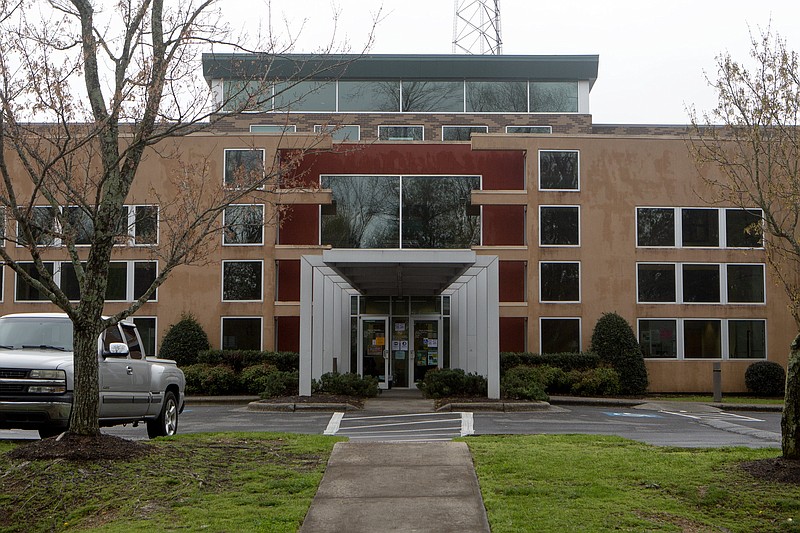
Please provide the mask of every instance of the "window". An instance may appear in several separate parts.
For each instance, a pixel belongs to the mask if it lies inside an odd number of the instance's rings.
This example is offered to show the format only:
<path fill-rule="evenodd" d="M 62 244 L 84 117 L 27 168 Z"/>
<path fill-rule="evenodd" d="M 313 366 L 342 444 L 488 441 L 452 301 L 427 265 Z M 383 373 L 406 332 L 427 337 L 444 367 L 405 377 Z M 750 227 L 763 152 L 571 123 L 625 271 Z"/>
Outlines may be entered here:
<path fill-rule="evenodd" d="M 540 353 L 575 353 L 580 352 L 581 343 L 580 326 L 580 318 L 540 318 Z"/>
<path fill-rule="evenodd" d="M 675 264 L 658 264 L 642 263 L 637 265 L 637 297 L 639 303 L 669 303 L 676 302 L 676 287 Z"/>
<path fill-rule="evenodd" d="M 34 206 L 29 215 L 28 224 L 34 243 L 41 246 L 53 246 L 58 244 L 55 234 L 56 230 L 56 209 L 48 206 Z M 24 246 L 28 243 L 21 226 L 18 221 L 17 241 L 20 245 Z"/>
<path fill-rule="evenodd" d="M 149 356 L 156 356 L 157 330 L 157 321 L 156 317 L 140 317 L 136 316 L 131 318 L 132 322 L 137 326 L 142 343 L 142 347 L 144 355 Z"/>
<path fill-rule="evenodd" d="M 540 246 L 579 246 L 579 206 L 540 206 Z"/>
<path fill-rule="evenodd" d="M 251 350 L 261 350 L 262 338 L 262 317 L 222 317 L 222 349 Z"/>
<path fill-rule="evenodd" d="M 726 247 L 747 248 L 756 248 L 763 247 L 762 236 L 762 211 L 759 209 L 725 209 Z"/>
<path fill-rule="evenodd" d="M 64 207 L 62 216 L 63 226 L 62 231 L 66 238 L 76 245 L 90 245 L 94 232 L 93 220 L 90 213 L 86 212 L 83 208 L 75 206 Z"/>
<path fill-rule="evenodd" d="M 719 247 L 719 222 L 718 209 L 690 208 L 684 208 L 681 213 L 682 219 L 682 245 L 685 247 Z"/>
<path fill-rule="evenodd" d="M 258 245 L 263 244 L 263 231 L 264 209 L 264 205 L 232 205 L 225 208 L 223 215 L 223 245 Z"/>
<path fill-rule="evenodd" d="M 644 247 L 675 247 L 675 208 L 637 208 L 636 214 L 637 218 L 637 246 Z"/>
<path fill-rule="evenodd" d="M 16 277 L 16 301 L 49 301 L 48 297 L 26 281 L 23 276 L 18 273 Z M 18 263 L 19 267 L 34 280 L 39 281 L 43 280 L 36 268 L 34 263 Z M 54 270 L 54 263 L 47 262 L 42 264 L 44 268 L 52 277 Z"/>
<path fill-rule="evenodd" d="M 223 277 L 222 284 L 222 301 L 262 301 L 262 283 L 263 277 L 262 273 L 263 265 L 263 261 L 223 261 L 222 268 Z"/>
<path fill-rule="evenodd" d="M 129 349 L 129 354 L 132 359 L 142 359 L 143 355 L 141 346 L 134 326 L 122 323 L 120 326 Z"/>
<path fill-rule="evenodd" d="M 330 134 L 333 141 L 336 142 L 355 142 L 360 140 L 360 126 L 356 125 L 340 125 L 336 126 L 330 125 L 314 125 L 314 133 L 323 133 Z"/>
<path fill-rule="evenodd" d="M 688 319 L 683 321 L 684 336 L 684 340 L 683 344 L 684 348 L 683 356 L 687 359 L 705 358 L 718 359 L 722 357 L 721 344 L 721 320 L 715 319 Z"/>
<path fill-rule="evenodd" d="M 641 319 L 638 321 L 639 335 L 639 341 L 645 358 L 678 358 L 677 333 L 677 320 L 671 319 Z"/>
<path fill-rule="evenodd" d="M 403 176 L 401 197 L 402 215 L 402 248 L 421 248 L 425 249 L 442 248 L 469 248 L 480 243 L 480 209 L 474 210 L 471 205 L 471 191 L 480 188 L 480 177 Z"/>
<path fill-rule="evenodd" d="M 720 266 L 717 264 L 682 264 L 683 300 L 684 303 L 720 303 Z"/>
<path fill-rule="evenodd" d="M 578 86 L 577 82 L 532 82 L 530 84 L 530 112 L 578 112 Z"/>
<path fill-rule="evenodd" d="M 464 112 L 464 82 L 460 81 L 455 82 L 447 81 L 411 81 L 402 81 L 402 112 L 455 112 L 460 113 Z"/>
<path fill-rule="evenodd" d="M 274 110 L 283 112 L 318 111 L 336 112 L 336 82 L 301 81 L 299 82 L 281 82 L 274 85 Z"/>
<path fill-rule="evenodd" d="M 135 301 L 145 293 L 157 276 L 157 261 L 112 261 L 109 266 L 105 299 L 109 301 Z M 70 262 L 49 262 L 44 264 L 45 268 L 51 275 L 54 282 L 72 302 L 80 300 L 80 291 L 74 265 Z M 18 275 L 17 280 L 17 301 L 34 301 L 47 299 Z M 22 263 L 24 269 L 35 279 L 40 279 L 33 263 Z M 148 301 L 157 301 L 157 288 L 148 299 Z"/>
<path fill-rule="evenodd" d="M 470 141 L 472 133 L 488 133 L 488 126 L 442 126 L 442 141 Z"/>
<path fill-rule="evenodd" d="M 134 245 L 153 245 L 158 243 L 158 222 L 159 210 L 158 206 L 147 205 L 143 206 L 131 206 L 130 211 L 133 216 L 133 225 L 131 233 Z"/>
<path fill-rule="evenodd" d="M 264 175 L 264 163 L 265 151 L 262 149 L 225 149 L 224 154 L 224 184 L 235 186 L 239 184 L 246 186 L 249 184 L 256 183 L 263 179 Z"/>
<path fill-rule="evenodd" d="M 352 111 L 359 112 L 400 112 L 400 81 L 338 81 L 338 112 L 345 112 Z"/>
<path fill-rule="evenodd" d="M 400 126 L 382 125 L 378 127 L 378 136 L 379 140 L 390 141 L 413 141 L 424 140 L 424 126 Z"/>
<path fill-rule="evenodd" d="M 764 268 L 764 264 L 727 264 L 727 299 L 729 303 L 765 303 L 765 289 Z"/>
<path fill-rule="evenodd" d="M 539 186 L 540 190 L 579 190 L 579 152 L 574 150 L 570 151 L 559 151 L 539 150 Z"/>
<path fill-rule="evenodd" d="M 540 302 L 580 302 L 580 263 L 574 262 L 542 262 L 540 265 Z"/>
<path fill-rule="evenodd" d="M 467 81 L 465 85 L 466 97 L 466 112 L 515 112 L 526 113 L 528 108 L 527 82 L 477 81 Z"/>
<path fill-rule="evenodd" d="M 296 125 L 250 125 L 250 132 L 253 133 L 279 134 L 292 133 L 296 132 Z"/>
<path fill-rule="evenodd" d="M 552 134 L 552 126 L 506 126 L 505 131 L 509 134 Z"/>
<path fill-rule="evenodd" d="M 229 80 L 223 82 L 223 111 L 258 111 L 256 110 L 268 111 L 272 109 L 272 87 L 268 84 L 256 81 Z"/>
<path fill-rule="evenodd" d="M 728 354 L 730 359 L 766 359 L 766 324 L 764 320 L 728 320 Z"/>
<path fill-rule="evenodd" d="M 136 261 L 128 264 L 132 265 L 133 273 L 132 296 L 129 300 L 137 300 L 143 296 L 155 280 L 157 276 L 157 263 L 153 261 Z M 149 301 L 157 300 L 157 288 L 148 300 Z"/>

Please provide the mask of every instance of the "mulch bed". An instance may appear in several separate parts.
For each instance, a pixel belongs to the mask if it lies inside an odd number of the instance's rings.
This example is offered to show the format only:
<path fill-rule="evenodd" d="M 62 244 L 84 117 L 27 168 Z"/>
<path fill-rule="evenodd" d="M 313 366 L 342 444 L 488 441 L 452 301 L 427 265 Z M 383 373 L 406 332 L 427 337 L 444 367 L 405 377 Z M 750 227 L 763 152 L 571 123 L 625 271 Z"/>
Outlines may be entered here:
<path fill-rule="evenodd" d="M 741 468 L 754 477 L 760 480 L 785 483 L 790 484 L 800 484 L 800 460 L 789 460 L 782 458 L 775 458 L 746 462 L 741 464 Z"/>
<path fill-rule="evenodd" d="M 32 460 L 50 460 L 61 459 L 75 461 L 86 461 L 102 459 L 115 460 L 123 460 L 136 458 L 152 452 L 155 448 L 149 444 L 130 440 L 106 434 L 102 434 L 95 436 L 80 436 L 69 433 L 65 433 L 60 436 L 34 441 L 16 447 L 7 454 L 13 459 Z"/>
<path fill-rule="evenodd" d="M 270 398 L 261 401 L 265 403 L 332 403 L 349 404 L 359 408 L 363 408 L 365 400 L 364 398 L 340 395 L 322 394 L 316 394 L 311 396 L 290 396 Z"/>

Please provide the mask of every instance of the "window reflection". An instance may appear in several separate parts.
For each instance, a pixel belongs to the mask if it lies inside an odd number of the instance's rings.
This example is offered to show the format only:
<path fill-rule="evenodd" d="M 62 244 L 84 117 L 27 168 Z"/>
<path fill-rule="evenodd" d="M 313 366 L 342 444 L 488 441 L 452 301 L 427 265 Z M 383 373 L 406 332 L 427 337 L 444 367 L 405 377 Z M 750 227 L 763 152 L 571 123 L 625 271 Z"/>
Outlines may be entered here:
<path fill-rule="evenodd" d="M 637 246 L 666 246 L 670 247 L 675 245 L 675 213 L 673 208 L 637 208 Z"/>
<path fill-rule="evenodd" d="M 464 82 L 428 81 L 402 81 L 402 111 L 407 112 L 464 112 Z"/>
<path fill-rule="evenodd" d="M 403 247 L 414 248 L 467 248 L 480 243 L 480 217 L 478 213 L 471 213 L 468 207 L 470 205 L 471 191 L 480 187 L 480 179 L 476 177 L 404 177 L 402 190 L 403 236 Z"/>
<path fill-rule="evenodd" d="M 339 111 L 383 111 L 396 112 L 400 110 L 400 85 L 398 81 L 375 82 L 359 81 L 339 81 Z"/>
<path fill-rule="evenodd" d="M 336 84 L 332 82 L 303 81 L 305 82 L 284 82 L 275 84 L 274 107 L 276 111 L 336 111 Z"/>
<path fill-rule="evenodd" d="M 336 248 L 399 248 L 399 206 L 400 178 L 396 176 L 324 176 L 321 184 L 323 188 L 331 189 L 333 193 L 333 206 L 329 209 L 323 209 L 321 239 L 323 244 L 328 244 Z"/>
<path fill-rule="evenodd" d="M 575 151 L 543 151 L 539 151 L 540 189 L 567 190 L 578 190 L 579 186 L 579 152 Z"/>
<path fill-rule="evenodd" d="M 466 81 L 466 107 L 468 112 L 520 112 L 524 113 L 528 111 L 527 82 L 474 82 Z"/>
<path fill-rule="evenodd" d="M 578 112 L 578 86 L 576 82 L 530 82 L 530 100 L 531 112 Z"/>

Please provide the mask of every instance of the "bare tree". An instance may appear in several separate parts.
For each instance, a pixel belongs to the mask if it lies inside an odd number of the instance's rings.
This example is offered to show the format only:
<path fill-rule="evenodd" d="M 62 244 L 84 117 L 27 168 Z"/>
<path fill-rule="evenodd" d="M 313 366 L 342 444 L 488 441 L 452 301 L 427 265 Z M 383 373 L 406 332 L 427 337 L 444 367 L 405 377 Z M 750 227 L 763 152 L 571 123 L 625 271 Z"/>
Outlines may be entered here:
<path fill-rule="evenodd" d="M 83 435 L 99 435 L 97 335 L 137 311 L 178 266 L 201 260 L 212 236 L 220 237 L 220 214 L 229 206 L 253 195 L 275 202 L 281 178 L 312 145 L 293 150 L 294 155 L 254 165 L 247 160 L 233 170 L 228 184 L 210 175 L 208 164 L 201 159 L 182 163 L 165 192 L 150 191 L 159 211 L 142 210 L 142 227 L 154 227 L 153 217 L 159 217 L 161 239 L 150 250 L 159 260 L 159 271 L 137 300 L 111 316 L 103 317 L 112 249 L 130 238 L 126 202 L 144 157 L 172 158 L 178 155 L 171 140 L 210 126 L 223 115 L 257 108 L 264 103 L 264 89 L 271 88 L 268 64 L 237 90 L 229 91 L 224 102 L 216 101 L 198 73 L 200 54 L 223 44 L 247 53 L 245 46 L 231 41 L 221 21 L 217 0 L 124 0 L 100 3 L 92 0 L 0 0 L 0 179 L 0 200 L 10 221 L 5 237 L 17 246 L 0 249 L 3 260 L 41 299 L 50 300 L 68 315 L 74 327 L 75 390 L 69 431 Z M 51 261 L 53 246 L 64 256 L 80 299 L 56 281 Z M 266 57 L 288 51 L 291 43 L 282 48 L 270 39 L 253 44 Z M 303 76 L 283 86 L 290 87 L 313 75 L 314 68 L 305 68 Z M 332 53 L 332 46 L 320 53 Z"/>
<path fill-rule="evenodd" d="M 797 53 L 789 49 L 785 41 L 768 29 L 756 37 L 751 36 L 751 57 L 749 62 L 736 61 L 728 54 L 719 55 L 717 62 L 717 79 L 709 82 L 717 90 L 718 106 L 700 120 L 693 118 L 693 133 L 690 144 L 707 182 L 716 196 L 710 200 L 747 209 L 760 209 L 761 219 L 747 230 L 762 236 L 768 262 L 789 298 L 789 310 L 800 330 L 800 185 L 800 83 Z M 800 334 L 792 342 L 787 375 L 785 404 L 782 422 L 782 453 L 785 458 L 800 459 Z"/>

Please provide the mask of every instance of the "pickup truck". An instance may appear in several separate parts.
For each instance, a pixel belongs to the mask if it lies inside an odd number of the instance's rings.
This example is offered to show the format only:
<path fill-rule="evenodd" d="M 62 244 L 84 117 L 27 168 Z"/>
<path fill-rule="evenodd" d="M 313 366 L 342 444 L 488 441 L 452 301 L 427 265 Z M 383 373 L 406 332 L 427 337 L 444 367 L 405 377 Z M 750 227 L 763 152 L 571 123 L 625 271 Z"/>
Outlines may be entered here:
<path fill-rule="evenodd" d="M 73 332 L 72 323 L 65 314 L 35 313 L 20 313 L 0 317 L 0 429 L 36 429 L 42 439 L 59 434 L 68 428 L 74 389 Z M 99 422 L 102 427 L 130 423 L 135 427 L 145 421 L 149 438 L 176 434 L 179 414 L 183 411 L 185 377 L 174 361 L 147 357 L 143 354 L 141 339 L 135 325 L 130 322 L 123 322 L 104 331 L 98 340 L 98 348 L 100 405 Z"/>

